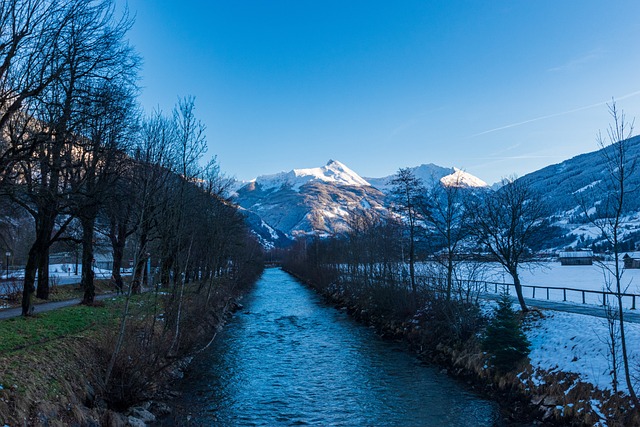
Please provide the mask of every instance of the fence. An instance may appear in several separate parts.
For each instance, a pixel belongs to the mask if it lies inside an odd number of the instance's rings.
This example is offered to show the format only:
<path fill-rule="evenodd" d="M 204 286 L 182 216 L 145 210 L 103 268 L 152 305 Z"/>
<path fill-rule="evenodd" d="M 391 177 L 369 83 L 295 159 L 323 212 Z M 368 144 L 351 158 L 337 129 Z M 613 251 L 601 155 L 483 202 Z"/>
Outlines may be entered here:
<path fill-rule="evenodd" d="M 522 284 L 524 298 L 543 299 L 553 301 L 578 303 L 605 306 L 611 298 L 617 299 L 617 293 L 601 290 L 582 289 L 554 286 L 528 285 Z M 455 285 L 458 289 L 464 288 L 478 291 L 497 294 L 506 289 L 507 293 L 512 293 L 511 288 L 516 286 L 512 283 L 486 281 L 454 279 Z M 409 278 L 407 274 L 399 274 L 395 272 L 388 272 L 384 274 L 370 276 L 366 271 L 360 271 L 359 281 L 366 275 L 368 283 L 380 283 L 390 279 L 397 283 L 408 285 Z M 438 283 L 440 290 L 444 289 L 446 281 L 444 277 L 421 275 L 415 275 L 416 279 L 420 285 L 433 289 L 433 284 Z M 640 294 L 622 292 L 621 296 L 623 308 L 635 310 L 640 299 Z M 350 272 L 343 268 L 338 268 L 339 275 L 344 279 L 355 279 Z"/>
<path fill-rule="evenodd" d="M 524 298 L 543 299 L 554 301 L 571 302 L 586 304 L 606 305 L 610 298 L 617 298 L 617 294 L 613 292 L 580 289 L 574 288 L 548 286 L 532 285 L 523 285 L 522 286 Z M 511 283 L 469 280 L 456 280 L 457 286 L 473 286 L 477 289 L 481 289 L 486 293 L 493 293 L 497 294 L 505 289 L 510 294 L 510 289 L 516 286 Z M 640 295 L 631 293 L 621 293 L 623 307 L 636 310 L 636 300 L 640 298 Z M 426 276 L 419 276 L 420 280 L 431 281 L 443 280 L 441 278 Z"/>

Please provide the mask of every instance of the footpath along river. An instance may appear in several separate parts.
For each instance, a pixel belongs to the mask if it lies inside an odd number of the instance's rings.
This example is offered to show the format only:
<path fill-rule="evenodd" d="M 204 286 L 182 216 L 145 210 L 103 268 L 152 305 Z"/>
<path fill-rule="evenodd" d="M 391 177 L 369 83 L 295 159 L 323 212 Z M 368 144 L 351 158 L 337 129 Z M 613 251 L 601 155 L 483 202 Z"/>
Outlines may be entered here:
<path fill-rule="evenodd" d="M 342 426 L 502 426 L 497 404 L 479 396 L 457 381 L 440 372 L 438 368 L 423 364 L 402 345 L 382 340 L 372 330 L 354 321 L 345 313 L 325 304 L 320 297 L 283 271 L 271 268 L 265 271 L 252 293 L 243 302 L 245 307 L 233 317 L 206 352 L 198 356 L 187 375 L 178 387 L 183 395 L 176 404 L 179 410 L 162 425 L 227 426 L 288 426 L 299 425 Z"/>

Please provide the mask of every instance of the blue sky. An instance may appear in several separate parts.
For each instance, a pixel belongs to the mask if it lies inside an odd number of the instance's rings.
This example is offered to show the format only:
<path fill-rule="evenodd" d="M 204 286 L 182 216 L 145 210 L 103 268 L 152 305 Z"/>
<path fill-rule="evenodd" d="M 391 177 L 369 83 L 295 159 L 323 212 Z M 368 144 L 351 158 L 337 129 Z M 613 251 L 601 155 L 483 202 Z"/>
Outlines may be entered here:
<path fill-rule="evenodd" d="M 596 133 L 609 125 L 606 103 L 614 97 L 629 119 L 640 116 L 640 1 L 524 1 L 520 0 L 464 1 L 287 1 L 127 0 L 136 21 L 128 37 L 143 59 L 141 104 L 148 111 L 156 107 L 169 112 L 180 96 L 195 95 L 197 114 L 206 125 L 210 155 L 217 155 L 223 172 L 240 179 L 297 168 L 321 166 L 330 159 L 339 160 L 363 176 L 378 177 L 393 174 L 398 168 L 426 163 L 459 167 L 491 183 L 514 174 L 521 175 L 597 148 Z"/>

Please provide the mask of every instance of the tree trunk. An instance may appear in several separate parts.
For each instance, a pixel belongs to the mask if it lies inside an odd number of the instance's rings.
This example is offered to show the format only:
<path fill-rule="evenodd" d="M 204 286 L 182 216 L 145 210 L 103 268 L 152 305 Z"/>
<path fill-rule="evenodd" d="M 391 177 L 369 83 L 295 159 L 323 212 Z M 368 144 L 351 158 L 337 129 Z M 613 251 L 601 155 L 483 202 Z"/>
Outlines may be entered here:
<path fill-rule="evenodd" d="M 38 274 L 37 297 L 43 299 L 48 299 L 49 295 L 49 249 L 50 241 L 54 226 L 56 214 L 52 209 L 42 208 L 38 213 L 38 217 L 36 220 L 36 239 L 32 247 L 38 252 L 38 260 L 34 268 L 38 268 Z"/>
<path fill-rule="evenodd" d="M 121 277 L 121 271 L 123 263 L 125 245 L 126 243 L 126 225 L 119 225 L 114 227 L 113 227 L 109 237 L 111 241 L 113 256 L 112 277 L 115 279 Z"/>
<path fill-rule="evenodd" d="M 170 284 L 171 268 L 173 263 L 171 258 L 165 256 L 161 263 L 161 268 L 160 279 L 162 287 L 168 288 Z"/>
<path fill-rule="evenodd" d="M 33 312 L 33 295 L 35 291 L 35 282 L 37 266 L 39 263 L 40 253 L 35 244 L 31 248 L 29 252 L 25 269 L 25 276 L 23 288 L 22 307 L 22 316 L 30 316 Z"/>
<path fill-rule="evenodd" d="M 93 243 L 95 222 L 94 217 L 81 219 L 82 229 L 83 229 L 82 240 L 82 274 L 81 285 L 84 290 L 84 294 L 82 304 L 91 305 L 94 303 L 95 293 L 95 288 L 93 267 L 94 255 Z"/>
<path fill-rule="evenodd" d="M 639 404 L 637 396 L 635 392 L 631 378 L 630 371 L 626 338 L 625 330 L 624 313 L 622 303 L 622 297 L 623 293 L 621 281 L 622 275 L 619 264 L 619 249 L 617 245 L 618 241 L 617 231 L 614 234 L 615 239 L 614 248 L 615 275 L 616 285 L 616 295 L 618 306 L 618 318 L 620 325 L 619 331 L 620 333 L 621 353 L 623 360 L 623 364 L 625 379 L 630 396 L 635 406 Z"/>
<path fill-rule="evenodd" d="M 49 296 L 50 289 L 49 282 L 49 249 L 48 242 L 43 245 L 39 259 L 38 266 L 38 282 L 36 294 L 37 298 L 48 300 Z"/>
<path fill-rule="evenodd" d="M 414 234 L 413 229 L 410 232 L 410 239 L 409 256 L 410 278 L 414 301 L 415 303 L 417 300 L 417 288 L 415 280 L 415 251 Z"/>
<path fill-rule="evenodd" d="M 140 240 L 139 248 L 136 255 L 135 262 L 135 266 L 133 274 L 132 283 L 132 294 L 139 294 L 141 289 L 141 285 L 145 274 L 145 267 L 147 259 L 146 253 L 147 247 L 148 237 L 148 233 L 142 232 L 140 236 Z"/>
<path fill-rule="evenodd" d="M 519 304 L 520 302 L 521 309 L 524 313 L 525 312 L 529 311 L 525 301 L 524 298 L 521 284 L 518 273 L 516 272 L 510 272 L 514 282 L 514 284 Z"/>
<path fill-rule="evenodd" d="M 447 300 L 448 302 L 451 298 L 452 289 L 453 281 L 453 253 L 449 252 L 451 253 L 448 253 L 447 262 Z"/>

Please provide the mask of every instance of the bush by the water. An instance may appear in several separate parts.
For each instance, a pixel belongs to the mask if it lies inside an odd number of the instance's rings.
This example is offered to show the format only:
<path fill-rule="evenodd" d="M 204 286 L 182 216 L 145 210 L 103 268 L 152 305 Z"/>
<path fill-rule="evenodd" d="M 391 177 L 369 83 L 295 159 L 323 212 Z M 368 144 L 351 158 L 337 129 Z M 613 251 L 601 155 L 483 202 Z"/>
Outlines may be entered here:
<path fill-rule="evenodd" d="M 505 371 L 511 370 L 519 361 L 528 356 L 530 349 L 530 344 L 521 327 L 521 323 L 516 312 L 512 309 L 512 303 L 510 297 L 504 292 L 498 302 L 498 306 L 495 311 L 494 316 L 490 321 L 487 328 L 485 337 L 482 342 L 482 349 L 491 354 L 491 362 L 499 369 Z"/>

